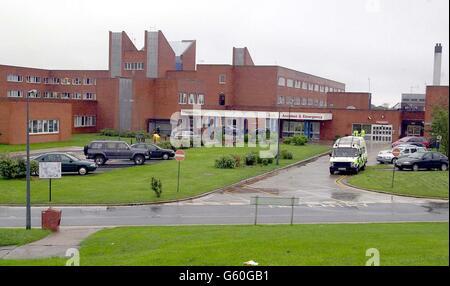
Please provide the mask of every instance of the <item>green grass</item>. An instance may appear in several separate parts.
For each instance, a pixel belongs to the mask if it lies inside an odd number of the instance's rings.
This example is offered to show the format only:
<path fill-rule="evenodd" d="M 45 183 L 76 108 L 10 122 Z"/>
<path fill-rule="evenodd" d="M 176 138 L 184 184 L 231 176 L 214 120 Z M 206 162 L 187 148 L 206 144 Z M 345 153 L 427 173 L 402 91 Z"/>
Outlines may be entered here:
<path fill-rule="evenodd" d="M 52 204 L 107 204 L 153 202 L 188 197 L 204 193 L 277 168 L 276 163 L 266 166 L 243 167 L 234 169 L 218 169 L 214 167 L 214 160 L 221 155 L 228 154 L 238 154 L 242 156 L 257 148 L 244 148 L 194 148 L 186 150 L 186 160 L 181 163 L 181 183 L 180 192 L 176 193 L 177 164 L 175 160 L 161 162 L 157 164 L 138 166 L 130 168 L 118 169 L 102 173 L 95 173 L 84 176 L 63 176 L 63 179 L 52 180 Z M 0 204 L 25 204 L 25 197 L 26 183 L 25 179 L 18 179 L 12 180 L 0 179 Z M 293 146 L 283 145 L 281 149 L 288 149 L 294 154 L 294 160 L 280 160 L 280 166 L 284 166 L 329 150 L 328 146 L 312 144 L 304 146 Z M 31 184 L 31 199 L 33 204 L 48 204 L 48 180 L 43 180 L 33 176 Z M 151 177 L 159 178 L 163 186 L 163 192 L 161 197 L 157 199 L 150 187 Z"/>
<path fill-rule="evenodd" d="M 26 229 L 8 229 L 0 228 L 0 246 L 21 245 L 27 244 L 41 239 L 48 235 L 50 232 L 46 230 L 36 229 L 24 230 Z"/>
<path fill-rule="evenodd" d="M 103 136 L 97 133 L 88 133 L 84 134 L 73 134 L 71 139 L 66 141 L 47 142 L 30 144 L 30 150 L 36 150 L 52 148 L 73 146 L 77 146 L 81 147 L 87 144 L 91 141 L 104 139 L 111 140 L 117 140 L 119 137 L 111 137 Z M 0 144 L 0 153 L 18 152 L 26 150 L 26 145 L 24 144 L 11 145 L 7 144 Z M 121 140 L 126 141 L 130 143 L 131 138 L 123 138 L 122 136 Z"/>
<path fill-rule="evenodd" d="M 420 171 L 416 172 L 408 171 L 396 171 L 394 179 L 394 188 L 391 188 L 392 176 L 392 167 L 388 167 L 384 165 L 379 165 L 375 166 L 368 166 L 365 171 L 361 172 L 357 175 L 349 177 L 348 181 L 351 185 L 362 188 L 396 194 L 426 197 L 448 198 L 449 192 L 449 172 L 437 171 Z"/>
<path fill-rule="evenodd" d="M 364 266 L 367 259 L 366 250 L 370 248 L 379 249 L 381 265 L 449 265 L 449 235 L 448 223 L 403 223 L 401 224 L 342 224 L 308 225 L 210 226 L 126 227 L 102 230 L 89 237 L 81 243 L 80 258 L 81 265 L 212 265 L 239 266 L 249 260 L 254 260 L 263 266 L 270 265 L 349 265 Z M 0 265 L 64 265 L 64 259 L 53 259 L 18 261 L 0 261 Z"/>

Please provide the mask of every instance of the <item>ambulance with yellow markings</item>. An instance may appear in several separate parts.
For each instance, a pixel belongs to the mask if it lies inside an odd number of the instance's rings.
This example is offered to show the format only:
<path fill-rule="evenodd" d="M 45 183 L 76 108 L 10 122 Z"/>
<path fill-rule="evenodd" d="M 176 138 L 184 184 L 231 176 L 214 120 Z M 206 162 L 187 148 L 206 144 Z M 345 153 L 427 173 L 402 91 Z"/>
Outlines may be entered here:
<path fill-rule="evenodd" d="M 333 149 L 330 155 L 330 163 L 329 170 L 332 175 L 336 172 L 348 172 L 356 174 L 361 170 L 365 169 L 368 159 L 366 143 L 364 139 L 364 134 L 354 133 L 354 136 L 348 136 L 337 139 L 333 145 Z"/>

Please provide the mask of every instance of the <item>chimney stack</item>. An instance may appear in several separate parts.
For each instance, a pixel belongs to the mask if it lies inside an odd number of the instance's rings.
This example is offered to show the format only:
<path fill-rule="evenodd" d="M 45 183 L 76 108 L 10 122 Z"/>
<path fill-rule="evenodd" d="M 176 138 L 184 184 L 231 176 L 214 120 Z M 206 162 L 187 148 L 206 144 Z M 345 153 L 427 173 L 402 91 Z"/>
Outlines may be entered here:
<path fill-rule="evenodd" d="M 441 65 L 442 51 L 442 47 L 440 43 L 435 44 L 434 61 L 433 80 L 433 84 L 434 86 L 438 86 L 440 85 L 441 75 Z"/>

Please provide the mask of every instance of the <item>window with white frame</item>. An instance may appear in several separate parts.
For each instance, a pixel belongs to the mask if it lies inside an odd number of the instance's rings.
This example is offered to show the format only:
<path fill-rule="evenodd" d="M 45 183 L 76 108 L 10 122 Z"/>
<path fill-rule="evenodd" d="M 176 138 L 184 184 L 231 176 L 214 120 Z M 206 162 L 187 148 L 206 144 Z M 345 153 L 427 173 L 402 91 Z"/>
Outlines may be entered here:
<path fill-rule="evenodd" d="M 187 104 L 187 94 L 185 93 L 179 93 L 179 104 Z"/>
<path fill-rule="evenodd" d="M 60 84 L 60 79 L 56 77 L 52 77 L 54 78 L 49 78 L 48 83 L 49 84 Z"/>
<path fill-rule="evenodd" d="M 319 101 L 319 106 L 322 107 L 324 106 L 324 101 L 322 100 Z"/>
<path fill-rule="evenodd" d="M 315 103 L 314 102 L 312 98 L 308 98 L 308 105 L 311 106 Z"/>
<path fill-rule="evenodd" d="M 294 105 L 301 105 L 301 98 L 299 97 L 295 97 L 294 101 Z"/>
<path fill-rule="evenodd" d="M 23 92 L 19 90 L 8 90 L 7 93 L 7 97 L 23 97 Z"/>
<path fill-rule="evenodd" d="M 205 99 L 204 94 L 198 94 L 197 99 L 197 104 L 202 105 L 206 104 L 205 103 Z"/>
<path fill-rule="evenodd" d="M 285 86 L 286 84 L 286 79 L 283 77 L 279 77 L 278 80 L 278 86 Z"/>
<path fill-rule="evenodd" d="M 72 99 L 81 100 L 82 98 L 82 97 L 81 93 L 74 93 L 73 92 Z"/>
<path fill-rule="evenodd" d="M 307 90 L 308 88 L 308 84 L 306 82 L 302 82 L 302 89 Z"/>
<path fill-rule="evenodd" d="M 62 78 L 61 80 L 61 84 L 64 85 L 70 85 L 71 83 L 71 79 L 69 78 Z"/>
<path fill-rule="evenodd" d="M 314 106 L 319 106 L 319 101 L 320 100 L 316 99 L 314 101 Z"/>
<path fill-rule="evenodd" d="M 285 104 L 285 100 L 284 96 L 278 96 L 277 100 L 277 104 L 280 105 L 281 105 Z"/>
<path fill-rule="evenodd" d="M 63 92 L 60 94 L 60 98 L 63 99 L 70 99 L 71 97 L 71 93 L 67 92 Z"/>
<path fill-rule="evenodd" d="M 30 120 L 29 123 L 29 130 L 30 134 L 52 134 L 59 133 L 59 120 Z"/>
<path fill-rule="evenodd" d="M 10 82 L 23 82 L 23 77 L 21 75 L 9 74 L 7 76 L 7 81 Z"/>
<path fill-rule="evenodd" d="M 29 98 L 40 98 L 40 92 L 38 91 L 36 92 L 27 92 Z"/>
<path fill-rule="evenodd" d="M 226 84 L 226 75 L 224 74 L 220 74 L 219 77 L 219 84 Z"/>
<path fill-rule="evenodd" d="M 142 62 L 135 62 L 131 63 L 125 63 L 124 66 L 125 70 L 143 70 L 144 68 L 144 63 Z"/>
<path fill-rule="evenodd" d="M 86 85 L 95 85 L 96 83 L 96 79 L 90 78 L 84 78 L 83 84 Z"/>
<path fill-rule="evenodd" d="M 321 84 L 319 88 L 320 92 L 324 92 L 325 91 L 325 87 L 322 85 Z"/>
<path fill-rule="evenodd" d="M 306 106 L 307 104 L 307 98 L 302 98 L 302 103 L 300 104 Z"/>
<path fill-rule="evenodd" d="M 287 79 L 286 84 L 287 87 L 293 88 L 294 85 L 294 81 L 291 79 Z"/>
<path fill-rule="evenodd" d="M 190 93 L 189 96 L 188 100 L 188 104 L 195 104 L 196 100 L 196 97 L 194 93 Z"/>
<path fill-rule="evenodd" d="M 57 93 L 49 92 L 50 91 L 47 91 L 43 92 L 43 98 L 56 98 L 57 97 Z M 54 96 L 55 94 L 55 97 Z"/>
<path fill-rule="evenodd" d="M 294 86 L 296 89 L 300 89 L 301 87 L 302 82 L 298 80 L 295 80 L 295 82 Z"/>
<path fill-rule="evenodd" d="M 74 127 L 91 127 L 96 126 L 96 116 L 80 115 L 78 115 L 74 117 Z"/>
<path fill-rule="evenodd" d="M 309 91 L 313 91 L 314 89 L 314 84 L 310 83 L 308 83 L 308 89 Z"/>
<path fill-rule="evenodd" d="M 83 95 L 83 99 L 86 100 L 96 100 L 96 94 L 94 93 L 86 93 Z"/>
<path fill-rule="evenodd" d="M 325 86 L 325 92 L 328 92 L 329 91 L 329 87 L 327 86 Z"/>
<path fill-rule="evenodd" d="M 319 90 L 319 86 L 320 85 L 316 84 L 314 86 L 314 91 L 318 92 Z"/>
<path fill-rule="evenodd" d="M 75 78 L 72 80 L 72 84 L 75 85 L 81 85 L 82 83 L 82 79 L 80 78 Z"/>
<path fill-rule="evenodd" d="M 26 82 L 29 83 L 41 83 L 41 78 L 36 76 L 27 76 L 26 78 Z"/>

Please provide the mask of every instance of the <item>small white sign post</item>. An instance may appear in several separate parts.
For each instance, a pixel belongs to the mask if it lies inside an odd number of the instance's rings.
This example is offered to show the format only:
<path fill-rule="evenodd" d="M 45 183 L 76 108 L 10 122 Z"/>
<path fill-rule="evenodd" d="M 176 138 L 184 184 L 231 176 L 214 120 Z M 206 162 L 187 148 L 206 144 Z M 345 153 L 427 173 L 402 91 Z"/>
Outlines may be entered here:
<path fill-rule="evenodd" d="M 51 180 L 53 179 L 57 179 L 61 178 L 61 162 L 39 162 L 39 178 L 42 179 L 49 179 L 49 202 L 51 202 L 52 193 L 51 192 Z"/>

